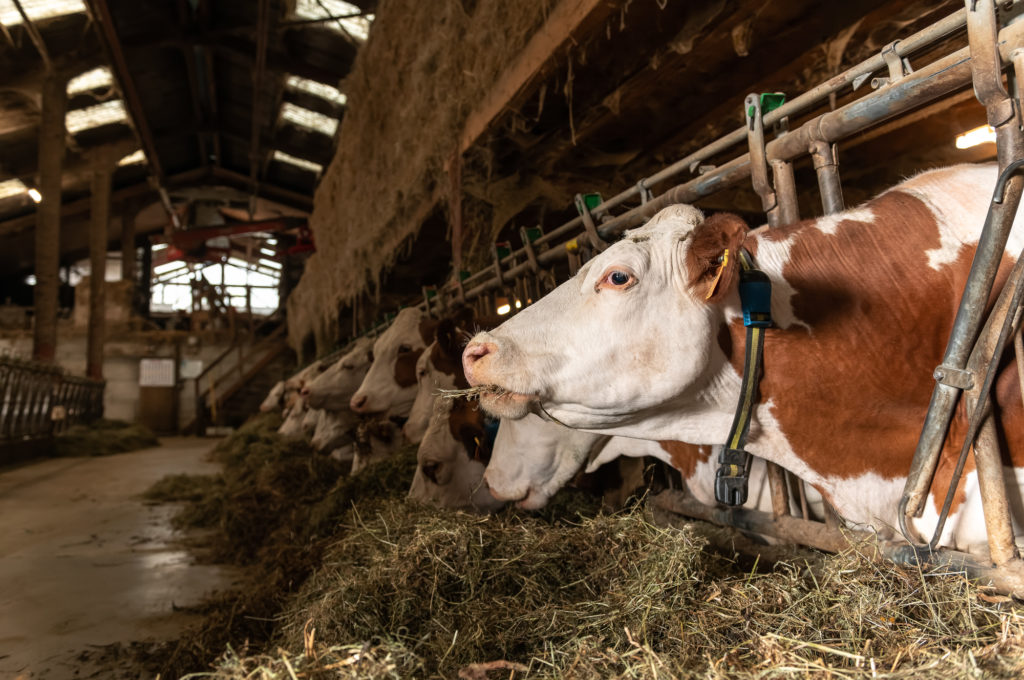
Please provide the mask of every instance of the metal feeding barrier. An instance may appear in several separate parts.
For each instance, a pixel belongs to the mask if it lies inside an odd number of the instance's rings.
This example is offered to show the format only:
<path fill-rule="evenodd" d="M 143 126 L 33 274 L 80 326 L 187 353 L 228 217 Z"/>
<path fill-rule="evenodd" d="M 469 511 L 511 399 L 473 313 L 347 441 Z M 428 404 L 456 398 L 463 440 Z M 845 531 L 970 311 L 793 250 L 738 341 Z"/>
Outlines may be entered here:
<path fill-rule="evenodd" d="M 64 431 L 72 425 L 92 422 L 102 417 L 105 382 L 67 374 L 63 369 L 55 365 L 21 360 L 10 357 L 0 357 L 0 446 L 4 446 L 47 439 Z"/>
<path fill-rule="evenodd" d="M 1021 301 L 1024 296 L 1024 257 L 1018 260 L 990 312 L 985 313 L 1024 186 L 1021 90 L 1024 85 L 1024 20 L 1021 0 L 1001 3 L 998 13 L 994 0 L 965 0 L 966 7 L 906 38 L 890 43 L 878 54 L 785 103 L 771 96 L 752 94 L 744 100 L 745 126 L 707 145 L 609 199 L 577 196 L 577 217 L 543 235 L 539 228 L 520 229 L 522 246 L 515 250 L 503 243 L 494 249 L 492 266 L 425 292 L 421 310 L 438 315 L 455 304 L 473 304 L 481 314 L 493 314 L 497 295 L 525 306 L 556 286 L 552 265 L 567 259 L 569 275 L 627 229 L 639 226 L 668 204 L 689 203 L 749 179 L 761 200 L 770 228 L 800 219 L 792 162 L 806 155 L 811 156 L 825 215 L 844 209 L 836 143 L 972 85 L 996 134 L 1000 176 L 942 363 L 935 371 L 936 384 L 899 509 L 901 530 L 909 542 L 885 541 L 870 533 L 845 528 L 833 511 L 826 509 L 824 522 L 810 519 L 804 499 L 796 516 L 791 513 L 789 498 L 805 499 L 802 484 L 775 464 L 767 465 L 774 512 L 707 506 L 679 492 L 667 491 L 652 499 L 655 518 L 670 523 L 682 515 L 835 552 L 861 541 L 871 541 L 873 555 L 907 563 L 950 566 L 1024 597 L 1024 563 L 1018 555 L 1009 511 L 1000 446 L 987 396 L 1005 349 L 1013 343 L 1024 383 L 1024 348 L 1020 339 Z M 936 547 L 968 453 L 973 450 L 982 498 L 991 558 L 988 563 L 961 552 Z M 917 537 L 908 521 L 923 511 L 955 407 L 963 400 L 970 424 L 934 537 Z M 848 88 L 858 91 L 870 78 L 870 91 L 844 105 L 817 115 L 790 130 L 789 122 L 798 114 L 808 115 Z M 698 175 L 653 196 L 649 188 L 688 172 Z M 910 57 L 927 49 L 931 52 L 951 51 L 926 63 L 911 67 Z M 707 162 L 745 143 L 746 151 L 717 166 Z M 640 204 L 613 216 L 612 211 L 635 199 Z M 1011 92 L 1002 84 L 1005 69 Z M 769 140 L 764 131 L 775 129 L 775 137 Z M 386 323 L 368 332 L 378 334 Z"/>

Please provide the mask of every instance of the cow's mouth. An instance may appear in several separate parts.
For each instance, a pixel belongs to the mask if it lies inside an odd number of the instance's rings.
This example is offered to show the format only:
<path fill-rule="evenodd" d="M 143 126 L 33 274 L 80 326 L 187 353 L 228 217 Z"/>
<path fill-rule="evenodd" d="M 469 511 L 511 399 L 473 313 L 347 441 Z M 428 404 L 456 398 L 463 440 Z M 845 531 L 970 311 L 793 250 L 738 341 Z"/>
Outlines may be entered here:
<path fill-rule="evenodd" d="M 530 406 L 537 398 L 533 395 L 509 391 L 496 386 L 488 386 L 488 389 L 483 390 L 478 394 L 481 407 L 488 413 L 499 418 L 519 419 L 525 416 L 530 410 Z"/>

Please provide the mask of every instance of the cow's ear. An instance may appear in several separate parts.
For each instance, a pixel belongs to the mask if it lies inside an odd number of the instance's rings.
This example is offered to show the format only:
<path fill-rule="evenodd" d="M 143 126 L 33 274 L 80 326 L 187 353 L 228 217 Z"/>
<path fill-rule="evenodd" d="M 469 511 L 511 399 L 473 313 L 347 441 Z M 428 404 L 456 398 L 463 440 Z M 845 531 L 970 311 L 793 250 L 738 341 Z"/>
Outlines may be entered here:
<path fill-rule="evenodd" d="M 438 324 L 436 332 L 436 340 L 440 348 L 446 356 L 451 357 L 461 356 L 462 350 L 462 343 L 460 334 L 454 320 L 450 318 L 446 318 L 441 320 Z"/>
<path fill-rule="evenodd" d="M 709 217 L 697 227 L 692 236 L 686 258 L 689 282 L 696 297 L 714 303 L 724 298 L 737 283 L 739 268 L 737 254 L 749 230 L 743 219 L 736 215 L 728 213 L 719 213 Z"/>
<path fill-rule="evenodd" d="M 475 312 L 473 308 L 467 305 L 462 305 L 454 310 L 449 316 L 454 322 L 457 327 L 464 330 L 472 332 L 474 325 Z"/>
<path fill-rule="evenodd" d="M 434 340 L 439 321 L 429 317 L 421 320 L 418 327 L 419 333 L 425 345 L 431 344 Z"/>

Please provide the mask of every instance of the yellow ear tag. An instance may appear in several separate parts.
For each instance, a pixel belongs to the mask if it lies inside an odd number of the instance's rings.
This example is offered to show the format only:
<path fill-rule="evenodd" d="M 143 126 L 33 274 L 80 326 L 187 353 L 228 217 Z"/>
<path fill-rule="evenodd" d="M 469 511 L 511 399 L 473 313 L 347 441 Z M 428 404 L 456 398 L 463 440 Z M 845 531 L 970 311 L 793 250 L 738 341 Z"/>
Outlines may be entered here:
<path fill-rule="evenodd" d="M 723 253 L 722 260 L 715 274 L 715 275 L 705 299 L 710 299 L 715 293 L 722 274 L 728 263 L 729 254 L 729 250 L 725 249 Z"/>

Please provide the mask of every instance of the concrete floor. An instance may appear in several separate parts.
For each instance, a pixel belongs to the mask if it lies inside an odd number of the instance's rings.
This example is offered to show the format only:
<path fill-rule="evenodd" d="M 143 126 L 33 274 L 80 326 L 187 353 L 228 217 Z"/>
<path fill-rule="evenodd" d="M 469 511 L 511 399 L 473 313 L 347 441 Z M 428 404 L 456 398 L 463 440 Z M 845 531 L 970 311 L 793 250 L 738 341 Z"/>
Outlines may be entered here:
<path fill-rule="evenodd" d="M 161 447 L 101 458 L 68 458 L 42 461 L 0 473 L 0 678 L 46 678 L 50 680 L 94 675 L 81 668 L 85 663 L 79 652 L 93 646 L 144 639 L 172 639 L 192 619 L 172 607 L 196 604 L 210 591 L 230 587 L 235 573 L 218 566 L 196 565 L 178 542 L 169 520 L 176 510 L 174 505 L 146 506 L 138 496 L 154 482 L 168 474 L 184 472 L 200 474 L 216 473 L 219 466 L 206 460 L 212 441 L 192 438 L 168 438 Z"/>

